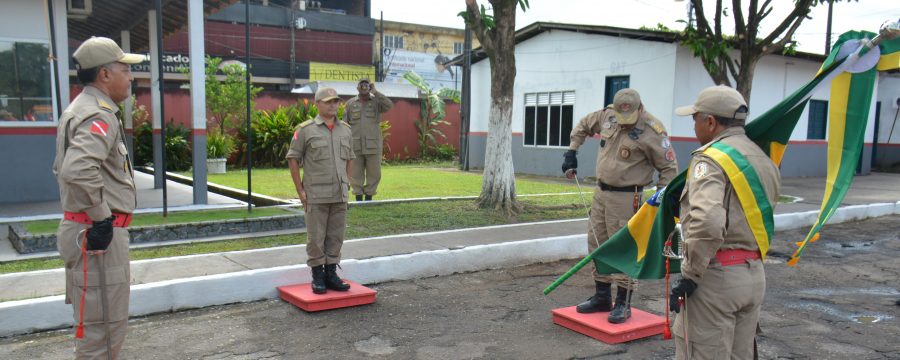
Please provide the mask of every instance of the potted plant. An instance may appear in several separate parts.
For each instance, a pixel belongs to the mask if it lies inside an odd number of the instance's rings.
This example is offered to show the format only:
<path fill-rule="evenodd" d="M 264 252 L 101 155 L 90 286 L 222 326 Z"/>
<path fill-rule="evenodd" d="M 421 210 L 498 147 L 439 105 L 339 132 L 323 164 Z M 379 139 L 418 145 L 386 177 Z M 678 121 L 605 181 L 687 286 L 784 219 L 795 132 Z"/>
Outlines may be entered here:
<path fill-rule="evenodd" d="M 216 132 L 211 132 L 207 138 L 207 169 L 208 173 L 221 174 L 226 172 L 226 163 L 227 159 L 235 149 L 235 145 L 234 141 L 230 136 Z"/>

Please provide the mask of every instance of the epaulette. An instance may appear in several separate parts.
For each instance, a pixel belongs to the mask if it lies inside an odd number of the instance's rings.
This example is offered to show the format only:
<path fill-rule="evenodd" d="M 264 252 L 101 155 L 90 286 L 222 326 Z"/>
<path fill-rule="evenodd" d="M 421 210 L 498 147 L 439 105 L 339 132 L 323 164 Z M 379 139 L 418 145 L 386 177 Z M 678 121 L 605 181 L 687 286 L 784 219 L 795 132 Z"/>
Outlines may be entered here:
<path fill-rule="evenodd" d="M 614 105 L 612 104 L 610 104 L 605 107 L 608 109 L 614 109 Z"/>
<path fill-rule="evenodd" d="M 306 121 L 305 121 L 300 124 L 299 127 L 302 128 L 303 128 L 315 122 L 311 119 Z"/>
<path fill-rule="evenodd" d="M 346 126 L 349 127 L 350 127 L 350 124 L 343 120 L 340 120 L 340 124 L 341 123 Z"/>
<path fill-rule="evenodd" d="M 113 113 L 117 110 L 115 108 L 103 100 L 104 99 L 97 98 L 98 106 L 103 109 Z"/>
<path fill-rule="evenodd" d="M 666 133 L 666 129 L 665 128 L 660 121 L 655 118 L 651 116 L 647 118 L 647 122 L 650 127 L 658 134 L 662 134 Z"/>

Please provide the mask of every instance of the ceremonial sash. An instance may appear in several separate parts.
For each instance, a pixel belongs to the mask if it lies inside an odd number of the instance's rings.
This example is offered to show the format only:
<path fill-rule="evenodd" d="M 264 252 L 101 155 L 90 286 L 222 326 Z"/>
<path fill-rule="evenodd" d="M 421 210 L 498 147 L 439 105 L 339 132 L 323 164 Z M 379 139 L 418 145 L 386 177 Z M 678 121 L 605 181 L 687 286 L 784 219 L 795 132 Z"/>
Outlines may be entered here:
<path fill-rule="evenodd" d="M 725 172 L 734 188 L 746 218 L 748 224 L 754 236 L 760 250 L 761 259 L 765 259 L 774 229 L 773 209 L 769 201 L 764 188 L 755 170 L 745 157 L 732 147 L 721 142 L 717 142 L 708 147 L 703 153 L 713 159 Z"/>

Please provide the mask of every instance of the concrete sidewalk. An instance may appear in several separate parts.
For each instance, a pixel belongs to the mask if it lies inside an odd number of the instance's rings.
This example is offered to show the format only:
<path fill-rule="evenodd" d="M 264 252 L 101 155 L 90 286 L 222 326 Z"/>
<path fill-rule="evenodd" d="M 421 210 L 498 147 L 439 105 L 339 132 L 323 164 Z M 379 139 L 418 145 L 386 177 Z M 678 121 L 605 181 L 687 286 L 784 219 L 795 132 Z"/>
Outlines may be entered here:
<path fill-rule="evenodd" d="M 399 235 L 346 241 L 342 254 L 345 259 L 366 259 L 442 249 L 456 249 L 477 245 L 495 244 L 530 239 L 584 235 L 587 227 L 586 218 L 540 223 L 496 226 L 491 227 Z M 136 285 L 168 280 L 283 266 L 306 264 L 305 245 L 294 246 L 136 261 L 132 262 L 132 283 Z M 62 269 L 0 275 L 0 301 L 62 294 L 64 290 L 64 273 Z M 886 203 L 900 201 L 900 175 L 894 174 L 873 173 L 873 175 L 856 177 L 842 205 L 859 205 L 873 203 Z M 821 198 L 824 191 L 824 178 L 788 178 L 783 180 L 782 194 L 801 198 L 797 202 L 790 204 L 779 204 L 776 208 L 776 214 L 800 213 L 819 210 Z M 9 242 L 0 240 L 0 255 Z M 149 182 L 146 187 L 152 188 L 152 178 L 146 177 Z M 227 201 L 221 201 L 221 205 L 229 205 Z M 176 188 L 175 192 L 189 190 Z"/>
<path fill-rule="evenodd" d="M 538 223 L 517 224 L 351 240 L 346 242 L 343 251 L 344 274 L 361 283 L 374 282 L 477 270 L 495 267 L 580 257 L 586 250 L 585 240 L 586 218 Z M 275 296 L 274 286 L 309 281 L 304 245 L 137 261 L 132 262 L 132 315 L 251 300 Z M 11 328 L 0 327 L 0 336 L 42 329 L 58 328 L 71 322 L 71 309 L 63 304 L 64 274 L 62 269 L 0 275 L 0 316 L 11 316 L 22 322 L 32 321 L 28 316 L 47 319 Z M 856 178 L 843 205 L 879 203 L 842 208 L 833 218 L 832 223 L 900 213 L 900 175 L 876 174 Z M 815 218 L 824 188 L 824 179 L 820 178 L 784 179 L 782 194 L 801 197 L 799 202 L 777 206 L 776 231 L 810 225 Z M 9 301 L 28 298 L 32 300 Z"/>

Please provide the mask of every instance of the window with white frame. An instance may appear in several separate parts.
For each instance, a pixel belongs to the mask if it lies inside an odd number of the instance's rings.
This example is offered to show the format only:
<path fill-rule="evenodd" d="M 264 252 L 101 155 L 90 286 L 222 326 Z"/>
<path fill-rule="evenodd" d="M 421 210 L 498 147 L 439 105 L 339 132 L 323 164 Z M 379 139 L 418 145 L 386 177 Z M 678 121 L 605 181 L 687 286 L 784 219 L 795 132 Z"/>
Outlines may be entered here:
<path fill-rule="evenodd" d="M 454 42 L 453 45 L 453 53 L 456 54 L 462 54 L 464 51 L 464 43 L 460 42 Z"/>
<path fill-rule="evenodd" d="M 385 40 L 384 48 L 402 49 L 404 48 L 403 41 L 403 37 L 400 35 L 384 35 L 384 42 Z"/>
<path fill-rule="evenodd" d="M 533 146 L 568 147 L 570 143 L 570 134 L 573 127 L 573 117 L 575 98 L 575 91 L 561 91 L 559 92 L 545 92 L 525 94 L 525 122 L 524 145 Z"/>
<path fill-rule="evenodd" d="M 43 43 L 5 39 L 0 39 L 0 73 L 0 124 L 7 122 L 53 122 L 52 98 L 51 67 L 48 60 L 49 48 L 48 43 Z"/>

